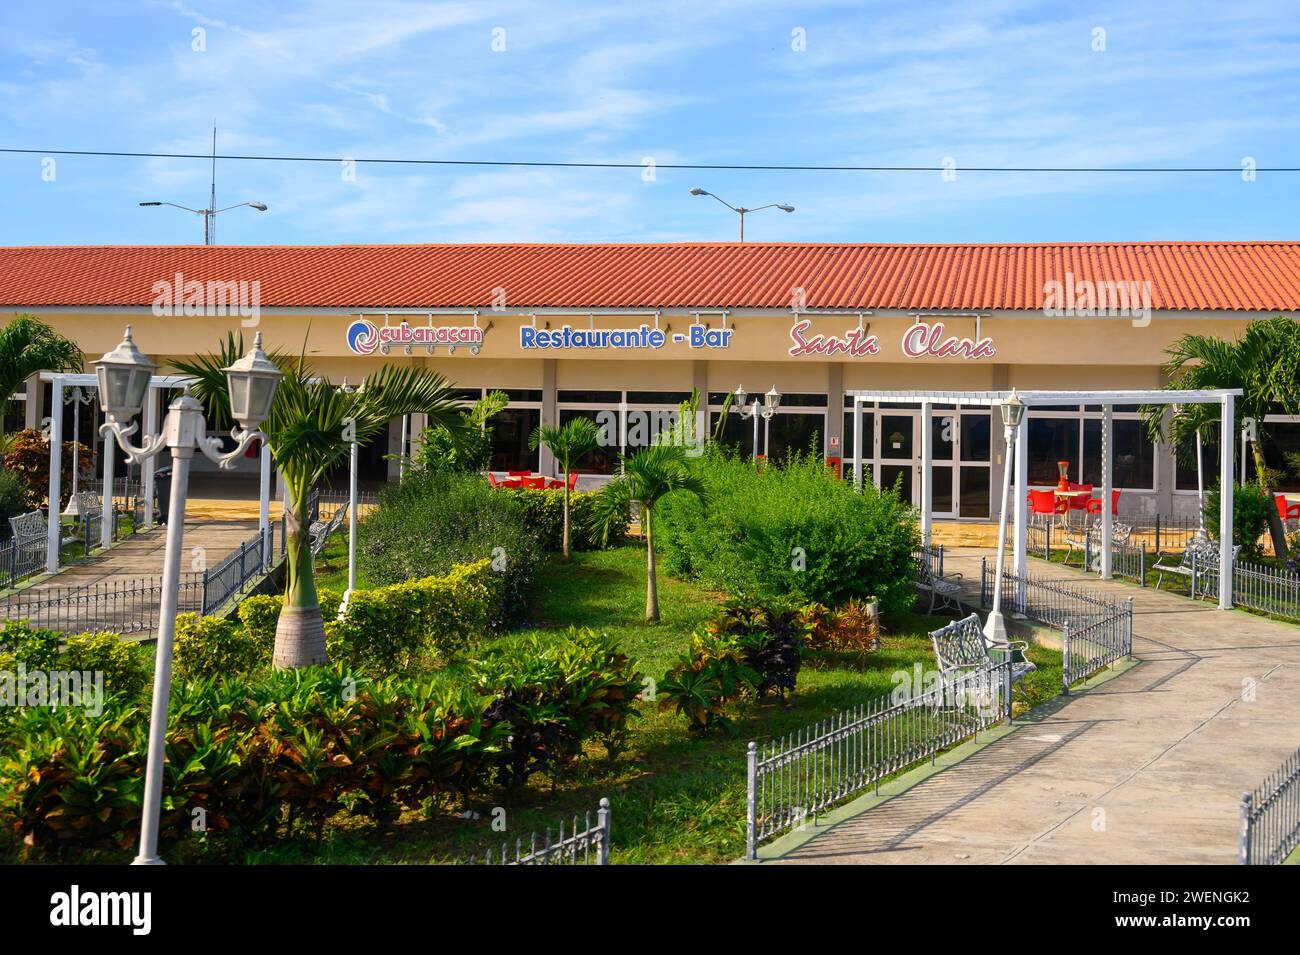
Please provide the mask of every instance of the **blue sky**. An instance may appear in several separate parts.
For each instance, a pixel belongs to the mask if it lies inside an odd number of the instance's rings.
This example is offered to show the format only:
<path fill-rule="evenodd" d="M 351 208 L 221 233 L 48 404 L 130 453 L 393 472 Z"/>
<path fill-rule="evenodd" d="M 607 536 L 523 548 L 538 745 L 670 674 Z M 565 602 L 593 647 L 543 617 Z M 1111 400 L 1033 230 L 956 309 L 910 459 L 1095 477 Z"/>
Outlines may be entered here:
<path fill-rule="evenodd" d="M 754 240 L 931 242 L 1298 238 L 1300 174 L 1241 175 L 987 174 L 960 171 L 972 165 L 1240 165 L 1245 156 L 1267 165 L 1300 166 L 1300 17 L 1295 3 L 745 3 L 662 0 L 651 3 L 206 2 L 7 3 L 0 17 L 0 146 L 203 152 L 216 124 L 223 153 L 574 161 L 935 165 L 955 159 L 957 179 L 946 183 L 938 173 L 810 173 L 659 170 L 651 182 L 638 171 L 359 166 L 353 182 L 337 166 L 225 162 L 218 168 L 218 206 L 256 198 L 271 211 L 236 210 L 218 220 L 222 244 L 491 241 L 673 241 L 734 239 L 734 214 L 687 191 L 701 185 L 736 204 L 792 203 L 797 212 L 764 211 L 749 218 L 746 237 Z M 201 161 L 59 157 L 48 182 L 39 156 L 0 155 L 0 245 L 201 242 L 200 220 L 175 210 L 137 208 L 140 199 L 205 205 L 209 170 Z"/>

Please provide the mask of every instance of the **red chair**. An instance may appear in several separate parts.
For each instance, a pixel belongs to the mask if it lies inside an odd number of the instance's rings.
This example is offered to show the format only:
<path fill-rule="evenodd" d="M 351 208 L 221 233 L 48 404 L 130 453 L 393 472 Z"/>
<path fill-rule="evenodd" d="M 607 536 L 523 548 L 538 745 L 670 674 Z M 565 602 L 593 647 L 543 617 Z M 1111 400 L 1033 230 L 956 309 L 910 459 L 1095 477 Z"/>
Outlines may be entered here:
<path fill-rule="evenodd" d="M 1064 515 L 1068 509 L 1065 501 L 1057 499 L 1053 491 L 1049 490 L 1036 490 L 1030 489 L 1028 497 L 1031 516 L 1040 516 L 1046 518 Z"/>
<path fill-rule="evenodd" d="M 1275 504 L 1278 510 L 1279 517 L 1282 521 L 1293 520 L 1300 520 L 1300 502 L 1293 504 L 1289 504 L 1286 498 L 1281 495 L 1275 495 Z"/>
<path fill-rule="evenodd" d="M 1101 498 L 1088 498 L 1086 501 L 1087 513 L 1092 514 L 1102 514 L 1103 502 Z M 1114 518 L 1118 513 L 1118 502 L 1121 492 L 1118 490 L 1112 490 L 1111 507 L 1111 514 Z"/>
<path fill-rule="evenodd" d="M 502 485 L 491 471 L 487 471 L 487 478 L 490 485 L 495 488 L 501 487 Z"/>
<path fill-rule="evenodd" d="M 570 472 L 568 478 L 568 487 L 571 492 L 575 490 L 578 477 L 578 472 Z"/>
<path fill-rule="evenodd" d="M 532 475 L 532 470 L 509 470 L 507 473 L 510 478 L 525 478 Z"/>
<path fill-rule="evenodd" d="M 534 476 L 522 477 L 522 487 L 529 489 L 544 489 L 546 478 L 541 475 Z"/>
<path fill-rule="evenodd" d="M 1094 488 L 1093 484 L 1082 484 L 1070 482 L 1067 488 L 1072 491 L 1083 491 L 1088 492 L 1084 495 L 1073 496 L 1067 499 L 1069 509 L 1073 510 L 1086 511 L 1090 497 Z"/>

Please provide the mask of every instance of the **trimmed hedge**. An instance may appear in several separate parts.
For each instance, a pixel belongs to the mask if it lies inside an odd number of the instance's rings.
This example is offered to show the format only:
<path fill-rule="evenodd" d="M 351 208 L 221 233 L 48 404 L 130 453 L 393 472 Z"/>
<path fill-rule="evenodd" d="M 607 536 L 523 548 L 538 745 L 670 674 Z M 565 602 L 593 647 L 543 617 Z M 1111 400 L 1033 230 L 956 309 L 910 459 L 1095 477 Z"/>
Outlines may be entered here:
<path fill-rule="evenodd" d="M 494 489 L 478 474 L 444 474 L 416 472 L 383 493 L 380 506 L 361 523 L 358 556 L 359 565 L 367 579 L 383 586 L 450 573 L 455 566 L 484 559 L 492 560 L 504 583 L 499 592 L 500 601 L 493 614 L 492 627 L 500 630 L 520 619 L 532 595 L 542 547 L 537 532 L 529 527 L 526 507 L 515 498 Z"/>
<path fill-rule="evenodd" d="M 884 610 L 906 610 L 914 601 L 911 555 L 920 542 L 915 514 L 893 490 L 878 491 L 869 484 L 860 492 L 834 476 L 817 457 L 800 457 L 782 466 L 765 465 L 760 468 L 715 449 L 690 462 L 708 488 L 707 506 L 690 495 L 669 495 L 655 509 L 655 543 L 664 567 L 674 575 L 694 578 L 731 595 L 768 599 L 789 596 L 834 607 L 850 599 L 877 596 Z"/>
<path fill-rule="evenodd" d="M 407 668 L 424 655 L 444 664 L 491 631 L 504 584 L 503 574 L 494 571 L 491 560 L 481 560 L 453 568 L 449 574 L 352 593 L 344 619 L 326 621 L 327 649 L 331 660 L 375 672 L 389 672 Z"/>
<path fill-rule="evenodd" d="M 122 695 L 132 699 L 138 698 L 152 681 L 153 653 L 151 648 L 122 638 L 111 631 L 78 633 L 67 636 L 60 649 L 62 634 L 43 628 L 32 627 L 25 621 L 7 621 L 0 630 L 0 671 L 13 672 L 20 662 L 27 671 L 67 671 L 104 673 L 104 695 Z"/>

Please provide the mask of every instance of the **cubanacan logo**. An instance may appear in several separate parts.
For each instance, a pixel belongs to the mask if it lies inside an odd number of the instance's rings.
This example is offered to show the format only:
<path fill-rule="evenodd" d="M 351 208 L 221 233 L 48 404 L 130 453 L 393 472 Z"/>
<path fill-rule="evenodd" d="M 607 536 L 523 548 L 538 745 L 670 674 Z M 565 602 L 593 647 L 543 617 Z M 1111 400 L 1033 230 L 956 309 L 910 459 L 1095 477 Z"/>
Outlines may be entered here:
<path fill-rule="evenodd" d="M 358 319 L 349 326 L 346 333 L 346 340 L 349 348 L 358 355 L 370 355 L 378 349 L 382 354 L 387 354 L 393 346 L 402 347 L 408 355 L 416 347 L 424 347 L 431 355 L 438 346 L 446 347 L 449 353 L 454 353 L 458 346 L 467 346 L 472 354 L 478 355 L 483 342 L 484 330 L 476 326 L 412 326 L 406 322 L 393 326 L 377 326 L 365 319 Z"/>

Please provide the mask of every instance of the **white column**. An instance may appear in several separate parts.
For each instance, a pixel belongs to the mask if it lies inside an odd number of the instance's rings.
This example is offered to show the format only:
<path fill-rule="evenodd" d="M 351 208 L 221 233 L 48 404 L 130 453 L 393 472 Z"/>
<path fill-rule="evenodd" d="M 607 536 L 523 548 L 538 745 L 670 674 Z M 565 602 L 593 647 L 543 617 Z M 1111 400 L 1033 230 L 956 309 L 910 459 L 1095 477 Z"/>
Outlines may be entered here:
<path fill-rule="evenodd" d="M 1023 578 L 1027 572 L 1027 509 L 1026 500 L 1028 493 L 1027 458 L 1028 411 L 1026 410 L 1016 434 L 1014 454 L 1015 495 L 1010 504 L 1014 518 L 1014 536 L 1013 555 L 1014 571 L 1017 576 Z M 1024 605 L 1024 591 L 1017 591 L 1017 608 L 1023 610 Z"/>
<path fill-rule="evenodd" d="M 399 481 L 403 480 L 406 472 L 407 456 L 409 443 L 410 425 L 410 415 L 403 415 L 401 421 L 401 432 L 398 465 L 398 473 Z"/>
<path fill-rule="evenodd" d="M 64 396 L 63 378 L 56 376 L 51 383 L 50 452 L 47 528 L 47 573 L 57 573 L 59 568 L 61 535 L 60 518 L 61 475 L 61 454 L 63 439 L 62 415 Z"/>
<path fill-rule="evenodd" d="M 930 547 L 932 532 L 932 513 L 933 509 L 932 492 L 933 451 L 932 430 L 932 403 L 927 400 L 922 402 L 921 427 L 921 527 L 923 546 Z"/>
<path fill-rule="evenodd" d="M 260 449 L 259 462 L 259 532 L 264 542 L 264 570 L 270 565 L 271 551 L 266 542 L 270 525 L 269 516 L 269 503 L 271 495 L 271 453 L 267 444 L 263 441 Z"/>
<path fill-rule="evenodd" d="M 142 495 L 144 499 L 143 510 L 143 522 L 146 529 L 154 524 L 154 503 L 156 458 L 150 455 L 141 464 Z M 151 387 L 147 390 L 143 414 L 143 428 L 145 437 L 158 433 L 158 409 L 159 389 Z"/>
<path fill-rule="evenodd" d="M 1113 559 L 1112 555 L 1113 537 L 1112 493 L 1113 483 L 1113 405 L 1104 403 L 1103 408 L 1101 443 L 1102 447 L 1102 505 L 1101 552 L 1100 575 L 1102 579 L 1111 579 L 1113 570 Z"/>
<path fill-rule="evenodd" d="M 864 483 L 863 423 L 862 400 L 855 396 L 853 406 L 854 465 L 854 483 L 857 490 L 861 491 Z"/>
<path fill-rule="evenodd" d="M 1233 512 L 1234 504 L 1233 467 L 1235 424 L 1234 395 L 1223 395 L 1221 408 L 1220 469 L 1220 532 L 1219 609 L 1226 610 L 1232 608 L 1233 560 Z"/>

